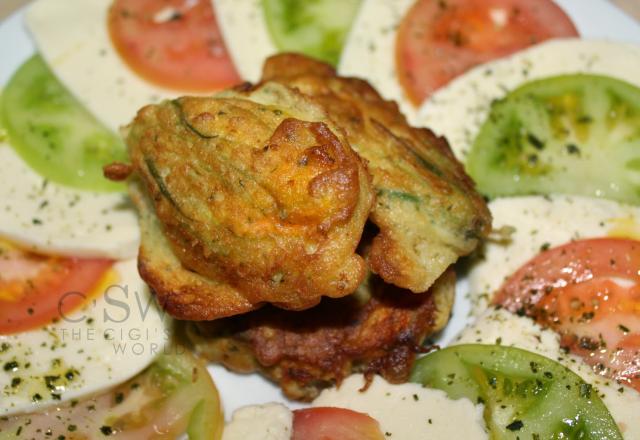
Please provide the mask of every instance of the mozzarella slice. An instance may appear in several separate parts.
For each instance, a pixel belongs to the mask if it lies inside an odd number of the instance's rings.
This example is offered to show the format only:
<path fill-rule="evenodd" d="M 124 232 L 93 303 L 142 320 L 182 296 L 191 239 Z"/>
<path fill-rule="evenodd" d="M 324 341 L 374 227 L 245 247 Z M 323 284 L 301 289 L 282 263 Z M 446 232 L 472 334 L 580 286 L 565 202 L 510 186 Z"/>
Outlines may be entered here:
<path fill-rule="evenodd" d="M 239 409 L 234 412 L 230 423 L 226 425 L 223 434 L 222 440 L 291 440 L 293 421 L 293 412 L 283 404 L 275 403 L 268 403 L 270 404 L 248 406 Z"/>
<path fill-rule="evenodd" d="M 137 273 L 136 259 L 114 264 L 115 277 L 112 283 L 104 288 L 104 294 L 87 302 L 85 307 L 44 328 L 16 334 L 0 336 L 0 364 L 5 366 L 0 372 L 0 388 L 3 392 L 0 402 L 0 415 L 34 411 L 44 405 L 75 398 L 110 388 L 131 378 L 140 372 L 152 362 L 156 355 L 166 349 L 170 334 L 170 321 L 157 307 L 148 289 Z M 16 368 L 6 368 L 7 363 L 13 363 Z M 71 291 L 68 295 L 78 295 Z"/>
<path fill-rule="evenodd" d="M 464 330 L 454 344 L 468 343 L 498 344 L 521 348 L 541 355 L 559 362 L 579 375 L 584 380 L 598 388 L 598 392 L 623 434 L 624 438 L 633 439 L 640 438 L 640 426 L 637 422 L 637 416 L 640 412 L 640 394 L 632 389 L 618 384 L 606 378 L 594 374 L 591 368 L 578 357 L 566 353 L 561 349 L 559 335 L 553 331 L 544 329 L 529 318 L 517 316 L 504 310 L 489 309 L 475 323 Z"/>
<path fill-rule="evenodd" d="M 362 389 L 366 382 L 363 375 L 352 375 L 343 381 L 339 387 L 324 390 L 317 399 L 313 401 L 312 406 L 319 407 L 337 407 L 349 409 L 367 414 L 378 421 L 382 432 L 391 439 L 415 440 L 424 439 L 488 439 L 482 415 L 483 405 L 475 405 L 468 399 L 451 400 L 443 391 L 426 388 L 419 384 L 409 383 L 394 385 L 387 382 L 379 376 L 375 376 L 369 387 L 364 392 Z"/>
<path fill-rule="evenodd" d="M 397 101 L 402 112 L 412 121 L 417 109 L 407 99 L 398 79 L 396 68 L 395 54 L 396 30 L 410 7 L 414 4 L 415 0 L 396 0 L 392 1 L 374 0 L 363 0 L 344 47 L 338 68 L 339 75 L 358 77 L 369 81 L 385 99 Z"/>
<path fill-rule="evenodd" d="M 529 196 L 497 199 L 490 202 L 489 207 L 493 216 L 493 226 L 495 231 L 505 228 L 512 230 L 511 234 L 503 240 L 494 239 L 487 242 L 482 252 L 482 257 L 473 262 L 468 274 L 469 288 L 474 306 L 471 313 L 478 314 L 484 311 L 493 294 L 499 289 L 505 280 L 524 264 L 544 249 L 564 244 L 577 239 L 616 236 L 640 238 L 640 208 L 611 201 L 585 197 L 554 195 L 549 197 L 537 196 Z"/>
<path fill-rule="evenodd" d="M 0 210 L 1 214 L 0 229 L 0 236 L 22 244 L 27 248 L 40 253 L 55 254 L 82 257 L 104 257 L 116 259 L 132 258 L 136 256 L 139 242 L 139 228 L 136 214 L 125 193 L 100 193 L 77 190 L 47 181 L 26 165 L 9 145 L 0 143 Z"/>
<path fill-rule="evenodd" d="M 68 90 L 91 112 L 111 130 L 117 131 L 119 127 L 130 122 L 142 106 L 186 93 L 168 90 L 149 83 L 138 76 L 122 61 L 112 44 L 108 33 L 107 18 L 111 0 L 38 0 L 29 7 L 26 14 L 27 26 L 35 41 L 37 47 L 51 69 Z"/>
<path fill-rule="evenodd" d="M 260 80 L 263 65 L 266 58 L 277 53 L 278 50 L 272 41 L 267 27 L 261 0 L 212 0 L 217 19 L 227 48 L 234 64 L 241 77 L 247 81 L 256 82 Z"/>
<path fill-rule="evenodd" d="M 454 80 L 447 86 L 437 92 L 426 102 L 420 108 L 416 123 L 431 128 L 435 133 L 446 137 L 457 159 L 464 160 L 489 113 L 492 102 L 506 96 L 508 92 L 529 81 L 557 75 L 575 73 L 591 73 L 612 76 L 640 87 L 640 47 L 635 45 L 609 42 L 574 39 L 567 39 L 546 42 L 497 61 L 481 65 Z"/>

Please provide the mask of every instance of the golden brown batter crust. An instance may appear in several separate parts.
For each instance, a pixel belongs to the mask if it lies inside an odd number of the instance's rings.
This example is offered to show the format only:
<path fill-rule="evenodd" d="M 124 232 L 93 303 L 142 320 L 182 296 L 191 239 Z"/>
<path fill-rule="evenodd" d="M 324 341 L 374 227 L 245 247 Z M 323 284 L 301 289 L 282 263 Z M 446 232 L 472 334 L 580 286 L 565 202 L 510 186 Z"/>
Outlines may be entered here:
<path fill-rule="evenodd" d="M 446 141 L 436 136 L 428 129 L 410 127 L 394 102 L 386 101 L 365 81 L 353 78 L 338 77 L 332 67 L 304 56 L 293 54 L 280 54 L 267 59 L 263 71 L 263 81 L 278 81 L 313 98 L 324 107 L 335 123 L 343 129 L 352 148 L 367 161 L 376 193 L 376 201 L 370 218 L 380 229 L 368 256 L 370 268 L 387 282 L 417 292 L 425 291 L 459 256 L 469 254 L 489 231 L 491 222 L 490 214 L 483 199 L 474 189 L 474 184 L 454 157 Z"/>
<path fill-rule="evenodd" d="M 127 139 L 132 165 L 116 164 L 104 170 L 109 177 L 121 179 L 132 170 L 131 193 L 140 212 L 143 236 L 139 260 L 140 273 L 156 294 L 160 303 L 175 317 L 193 320 L 211 320 L 243 313 L 269 303 L 285 309 L 302 310 L 316 305 L 323 296 L 338 298 L 356 291 L 369 268 L 386 282 L 415 293 L 425 292 L 460 256 L 470 253 L 489 231 L 491 219 L 485 203 L 443 139 L 428 130 L 410 127 L 393 102 L 386 101 L 364 80 L 338 77 L 332 67 L 300 55 L 285 54 L 272 57 L 265 63 L 263 82 L 257 85 L 244 84 L 211 97 L 186 97 L 143 108 L 128 129 Z M 372 239 L 360 240 L 368 218 L 377 228 Z"/>
<path fill-rule="evenodd" d="M 144 243 L 140 259 L 141 274 L 157 295 L 160 302 L 179 316 L 190 319 L 215 319 L 269 302 L 288 309 L 303 309 L 316 305 L 322 296 L 339 297 L 353 292 L 365 277 L 364 259 L 355 252 L 373 201 L 372 186 L 364 164 L 320 108 L 297 93 L 278 84 L 264 84 L 254 90 L 215 98 L 182 98 L 143 108 L 129 128 L 127 140 L 136 180 L 148 195 L 168 244 L 183 267 L 183 274 L 176 265 L 170 273 L 155 266 L 155 242 Z M 235 306 L 216 300 L 215 295 L 238 298 Z M 215 289 L 203 289 L 202 283 L 216 285 Z M 208 309 L 193 306 L 189 303 L 207 304 Z M 141 211 L 140 197 L 133 197 Z M 206 301 L 198 295 L 213 295 Z M 178 288 L 176 278 L 185 283 Z"/>

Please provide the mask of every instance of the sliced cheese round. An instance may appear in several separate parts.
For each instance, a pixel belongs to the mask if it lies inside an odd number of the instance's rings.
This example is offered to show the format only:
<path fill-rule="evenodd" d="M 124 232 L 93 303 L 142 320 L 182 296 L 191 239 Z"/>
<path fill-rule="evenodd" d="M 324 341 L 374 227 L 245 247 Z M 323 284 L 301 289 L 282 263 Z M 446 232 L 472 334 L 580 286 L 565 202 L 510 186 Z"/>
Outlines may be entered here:
<path fill-rule="evenodd" d="M 87 301 L 84 307 L 43 328 L 11 335 L 0 335 L 0 365 L 12 365 L 16 367 L 0 369 L 0 388 L 3 392 L 0 402 L 0 415 L 35 411 L 42 406 L 83 396 L 110 388 L 131 378 L 148 366 L 158 354 L 167 349 L 171 333 L 170 318 L 165 316 L 157 306 L 147 287 L 138 274 L 137 261 L 134 259 L 114 264 L 113 277 L 102 288 L 99 296 Z M 78 295 L 81 293 L 70 292 L 66 295 Z"/>
<path fill-rule="evenodd" d="M 9 145 L 0 143 L 0 210 L 1 214 L 0 229 L 0 236 L 21 244 L 28 249 L 40 253 L 82 257 L 103 257 L 117 259 L 134 258 L 137 254 L 140 235 L 137 216 L 126 194 L 122 193 L 101 193 L 77 190 L 47 181 L 25 164 L 17 154 Z"/>

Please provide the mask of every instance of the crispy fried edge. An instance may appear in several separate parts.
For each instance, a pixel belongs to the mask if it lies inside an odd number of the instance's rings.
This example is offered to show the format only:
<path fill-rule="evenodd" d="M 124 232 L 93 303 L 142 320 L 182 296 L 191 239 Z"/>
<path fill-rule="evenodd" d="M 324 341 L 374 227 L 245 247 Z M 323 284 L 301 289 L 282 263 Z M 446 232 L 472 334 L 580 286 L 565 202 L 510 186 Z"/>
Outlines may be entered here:
<path fill-rule="evenodd" d="M 250 303 L 242 294 L 228 285 L 212 281 L 184 268 L 173 252 L 154 213 L 151 201 L 141 189 L 138 181 L 134 180 L 129 183 L 130 196 L 137 208 L 140 216 L 141 238 L 138 260 L 138 269 L 142 278 L 150 287 L 161 306 L 177 319 L 200 320 L 208 320 L 246 312 L 256 308 L 260 305 Z"/>
<path fill-rule="evenodd" d="M 220 363 L 230 370 L 245 374 L 258 372 L 278 384 L 288 398 L 298 400 L 309 401 L 316 397 L 322 389 L 339 384 L 349 373 L 360 372 L 371 374 L 381 374 L 394 383 L 407 381 L 411 366 L 404 363 L 414 361 L 419 348 L 428 336 L 441 330 L 449 320 L 455 296 L 455 272 L 449 268 L 431 288 L 431 307 L 434 312 L 429 318 L 429 324 L 420 335 L 412 335 L 398 334 L 396 344 L 391 347 L 385 345 L 353 357 L 347 359 L 344 364 L 323 370 L 316 365 L 307 365 L 298 369 L 290 367 L 297 361 L 287 358 L 281 363 L 273 365 L 264 365 L 260 364 L 250 343 L 228 333 L 224 321 L 214 323 L 220 333 L 220 337 L 203 336 L 194 323 L 185 323 L 187 336 L 196 351 L 204 357 L 213 362 Z M 412 352 L 410 361 L 401 352 L 407 348 Z M 404 377 L 400 380 L 392 374 L 402 370 Z M 407 347 L 408 339 L 412 339 L 413 346 Z M 383 357 L 377 354 L 383 349 L 386 353 Z"/>

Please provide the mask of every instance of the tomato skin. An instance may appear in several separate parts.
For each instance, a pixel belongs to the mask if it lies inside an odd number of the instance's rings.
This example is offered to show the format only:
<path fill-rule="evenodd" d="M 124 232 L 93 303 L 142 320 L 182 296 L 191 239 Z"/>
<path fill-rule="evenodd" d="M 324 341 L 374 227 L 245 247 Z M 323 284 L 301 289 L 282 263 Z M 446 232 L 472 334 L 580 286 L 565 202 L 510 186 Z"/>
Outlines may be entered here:
<path fill-rule="evenodd" d="M 630 157 L 638 157 L 640 142 L 639 120 L 640 108 L 640 87 L 613 77 L 581 73 L 552 76 L 525 82 L 489 105 L 489 113 L 480 127 L 465 160 L 466 169 L 476 183 L 479 192 L 491 198 L 517 195 L 550 194 L 580 195 L 600 199 L 609 199 L 632 205 L 640 204 L 636 171 L 625 166 Z M 585 125 L 581 115 L 599 115 Z M 628 132 L 629 136 L 617 136 L 618 132 Z M 565 42 L 553 45 L 557 48 L 564 46 Z M 569 148 L 568 139 L 576 140 Z"/>
<path fill-rule="evenodd" d="M 0 335 L 13 334 L 41 327 L 65 316 L 83 304 L 112 265 L 112 261 L 104 259 L 88 259 L 53 257 L 42 256 L 7 247 L 0 243 L 1 257 L 0 268 Z"/>
<path fill-rule="evenodd" d="M 563 10 L 551 0 L 448 0 L 444 1 L 420 0 L 408 12 L 399 27 L 396 42 L 396 65 L 400 82 L 408 97 L 415 105 L 419 105 L 436 90 L 474 66 L 508 55 L 537 43 L 553 38 L 578 36 L 577 29 Z"/>
<path fill-rule="evenodd" d="M 497 293 L 494 302 L 515 313 L 531 316 L 540 324 L 553 329 L 560 334 L 562 345 L 591 365 L 596 373 L 616 380 L 640 391 L 640 241 L 606 238 L 576 241 L 544 252 L 533 258 L 508 279 Z"/>
<path fill-rule="evenodd" d="M 465 397 L 472 401 L 484 403 L 484 419 L 490 439 L 542 439 L 623 440 L 616 422 L 596 392 L 591 392 L 591 387 L 576 374 L 552 359 L 514 347 L 499 345 L 461 344 L 434 351 L 416 361 L 410 380 L 426 387 L 440 389 L 453 399 Z"/>
<path fill-rule="evenodd" d="M 343 408 L 323 407 L 317 407 L 294 411 L 293 429 L 292 440 L 380 440 L 384 439 L 376 420 L 365 414 Z"/>
<path fill-rule="evenodd" d="M 186 2 L 182 0 L 116 0 L 109 11 L 108 26 L 112 42 L 124 61 L 137 73 L 148 81 L 167 88 L 185 91 L 201 92 L 216 90 L 238 83 L 240 79 L 228 54 L 217 24 L 211 0 L 198 0 L 194 2 Z M 176 12 L 172 15 L 158 19 L 158 14 L 172 9 Z"/>

